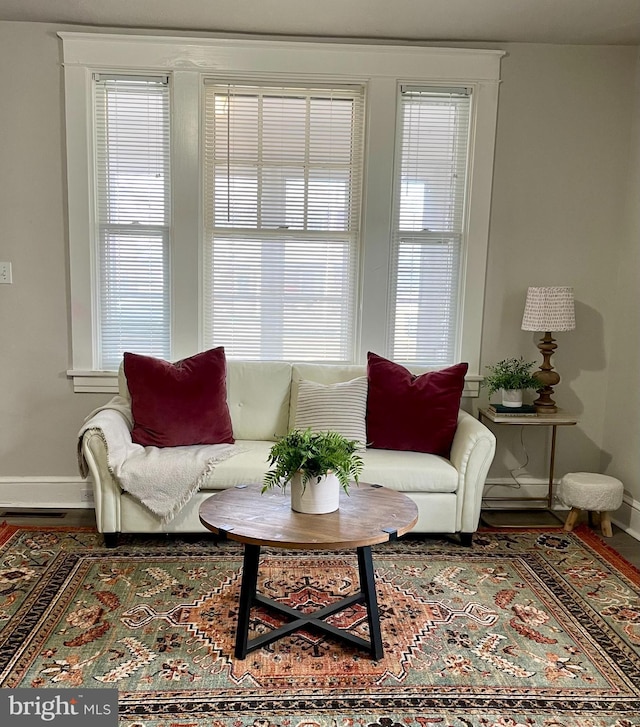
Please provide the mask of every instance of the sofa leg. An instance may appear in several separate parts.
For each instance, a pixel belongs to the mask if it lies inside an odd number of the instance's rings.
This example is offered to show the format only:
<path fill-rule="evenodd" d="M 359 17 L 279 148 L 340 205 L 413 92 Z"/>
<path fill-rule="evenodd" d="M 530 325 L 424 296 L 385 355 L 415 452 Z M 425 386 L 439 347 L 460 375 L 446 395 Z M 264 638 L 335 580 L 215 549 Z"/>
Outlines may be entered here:
<path fill-rule="evenodd" d="M 471 547 L 473 544 L 473 532 L 460 532 L 460 544 L 466 547 Z"/>
<path fill-rule="evenodd" d="M 117 547 L 118 543 L 118 532 L 105 532 L 103 534 L 105 546 L 108 548 L 113 548 Z"/>

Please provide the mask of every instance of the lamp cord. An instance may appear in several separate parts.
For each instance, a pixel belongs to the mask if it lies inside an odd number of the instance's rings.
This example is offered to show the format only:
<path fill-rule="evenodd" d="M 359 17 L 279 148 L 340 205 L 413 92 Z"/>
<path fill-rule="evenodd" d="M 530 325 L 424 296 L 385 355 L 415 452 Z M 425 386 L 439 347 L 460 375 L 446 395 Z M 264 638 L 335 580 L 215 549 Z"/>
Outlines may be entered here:
<path fill-rule="evenodd" d="M 506 483 L 499 485 L 488 485 L 488 491 L 492 487 L 499 486 L 508 487 L 514 489 L 519 489 L 524 485 L 519 481 L 516 473 L 518 473 L 526 469 L 530 459 L 529 454 L 524 441 L 524 432 L 525 428 L 524 425 L 520 425 L 520 445 L 524 455 L 524 459 L 521 464 L 514 468 L 509 470 L 509 474 L 513 480 L 513 484 Z M 483 507 L 487 507 L 486 503 Z"/>
<path fill-rule="evenodd" d="M 521 424 L 520 429 L 520 444 L 524 457 L 524 461 L 519 465 L 509 471 L 511 476 L 514 481 L 515 485 L 507 485 L 515 489 L 519 489 L 522 487 L 522 483 L 517 479 L 516 473 L 520 472 L 525 469 L 529 463 L 529 454 L 525 445 L 524 438 L 524 431 L 525 427 Z"/>

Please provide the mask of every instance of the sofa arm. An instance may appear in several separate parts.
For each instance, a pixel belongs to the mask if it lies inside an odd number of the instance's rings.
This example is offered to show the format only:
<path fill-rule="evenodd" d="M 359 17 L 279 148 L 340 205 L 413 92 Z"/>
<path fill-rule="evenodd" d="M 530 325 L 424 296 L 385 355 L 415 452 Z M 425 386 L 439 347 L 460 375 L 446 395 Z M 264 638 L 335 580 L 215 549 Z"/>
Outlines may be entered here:
<path fill-rule="evenodd" d="M 456 432 L 451 449 L 450 460 L 458 472 L 458 489 L 457 524 L 460 532 L 471 533 L 476 532 L 479 522 L 484 486 L 488 471 L 495 455 L 496 439 L 492 431 L 469 413 L 460 409 Z"/>
<path fill-rule="evenodd" d="M 92 426 L 91 419 L 82 435 L 81 450 L 81 455 L 88 468 L 93 487 L 96 522 L 98 531 L 102 533 L 120 532 L 120 498 L 122 491 L 109 464 L 109 453 L 103 428 L 98 425 Z M 121 415 L 114 411 L 101 412 L 101 417 L 109 419 L 109 430 L 111 439 L 115 434 L 124 442 L 131 442 L 131 433 L 126 421 Z"/>

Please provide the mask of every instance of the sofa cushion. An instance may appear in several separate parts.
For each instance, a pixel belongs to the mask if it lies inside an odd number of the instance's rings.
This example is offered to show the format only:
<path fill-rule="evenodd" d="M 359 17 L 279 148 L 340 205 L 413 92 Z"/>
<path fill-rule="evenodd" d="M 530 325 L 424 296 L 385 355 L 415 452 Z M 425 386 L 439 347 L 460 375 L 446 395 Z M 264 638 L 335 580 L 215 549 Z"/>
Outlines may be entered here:
<path fill-rule="evenodd" d="M 272 441 L 287 434 L 289 422 L 289 409 L 292 365 L 288 362 L 274 361 L 244 361 L 230 360 L 227 364 L 227 395 L 235 439 Z"/>
<path fill-rule="evenodd" d="M 132 432 L 133 441 L 144 446 L 164 447 L 203 444 L 233 443 L 234 439 L 226 395 L 226 362 L 224 348 L 218 347 L 174 363 L 160 359 L 128 352 L 124 353 L 124 370 L 130 395 L 134 426 Z"/>
<path fill-rule="evenodd" d="M 407 492 L 453 493 L 457 490 L 459 482 L 459 473 L 447 459 L 425 453 L 412 451 L 399 451 L 369 448 L 361 454 L 364 464 L 360 481 L 375 484 L 379 484 L 392 489 Z"/>
<path fill-rule="evenodd" d="M 457 490 L 460 474 L 448 460 L 423 453 L 368 449 L 361 453 L 364 465 L 360 481 L 375 484 L 406 492 L 428 492 L 451 493 Z M 269 469 L 268 458 L 273 442 L 242 440 L 236 439 L 237 454 L 218 463 L 211 471 L 202 484 L 201 491 L 217 490 L 252 483 L 262 484 L 264 476 Z M 288 487 L 286 493 L 287 498 L 290 492 Z"/>
<path fill-rule="evenodd" d="M 369 388 L 367 406 L 367 440 L 370 447 L 403 451 L 416 451 L 448 457 L 456 430 L 458 414 L 468 363 L 462 363 L 443 369 L 426 373 L 416 376 L 404 367 L 369 351 L 367 371 Z"/>
<path fill-rule="evenodd" d="M 259 440 L 255 441 L 236 439 L 236 445 L 238 450 L 236 454 L 216 464 L 204 480 L 201 487 L 202 491 L 221 489 L 246 484 L 263 484 L 264 477 L 269 468 L 269 452 L 275 442 Z"/>
<path fill-rule="evenodd" d="M 344 382 L 326 384 L 305 380 L 299 382 L 298 389 L 296 415 L 293 428 L 305 430 L 309 428 L 315 431 L 336 431 L 351 440 L 358 440 L 364 448 L 366 444 L 366 426 L 365 422 L 367 391 L 367 377 L 363 376 Z"/>
<path fill-rule="evenodd" d="M 126 378 L 124 371 L 124 360 L 119 364 L 118 375 L 118 394 L 123 398 L 131 405 L 131 398 L 127 383 Z"/>

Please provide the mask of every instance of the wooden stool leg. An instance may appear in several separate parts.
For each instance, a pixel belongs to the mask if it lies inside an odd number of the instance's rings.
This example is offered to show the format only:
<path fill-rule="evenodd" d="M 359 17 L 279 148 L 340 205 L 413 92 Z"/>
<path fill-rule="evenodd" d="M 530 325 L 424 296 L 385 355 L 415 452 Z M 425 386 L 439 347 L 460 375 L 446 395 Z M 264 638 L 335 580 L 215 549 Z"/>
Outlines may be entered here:
<path fill-rule="evenodd" d="M 613 533 L 611 521 L 609 512 L 601 512 L 601 529 L 603 536 L 608 537 L 612 537 Z"/>
<path fill-rule="evenodd" d="M 573 506 L 567 517 L 563 529 L 566 532 L 571 532 L 573 529 L 579 517 L 581 510 Z"/>

